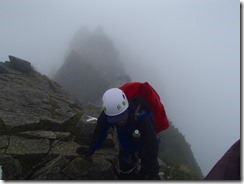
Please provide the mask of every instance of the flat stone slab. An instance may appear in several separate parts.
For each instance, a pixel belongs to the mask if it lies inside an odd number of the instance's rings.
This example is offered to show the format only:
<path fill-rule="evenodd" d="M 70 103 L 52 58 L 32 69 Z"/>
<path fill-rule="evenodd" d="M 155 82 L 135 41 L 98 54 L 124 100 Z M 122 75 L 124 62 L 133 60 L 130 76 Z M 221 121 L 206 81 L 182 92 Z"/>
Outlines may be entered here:
<path fill-rule="evenodd" d="M 9 142 L 9 144 L 6 154 L 19 155 L 38 154 L 47 154 L 50 149 L 50 144 L 48 139 L 29 139 L 18 136 L 11 136 Z"/>

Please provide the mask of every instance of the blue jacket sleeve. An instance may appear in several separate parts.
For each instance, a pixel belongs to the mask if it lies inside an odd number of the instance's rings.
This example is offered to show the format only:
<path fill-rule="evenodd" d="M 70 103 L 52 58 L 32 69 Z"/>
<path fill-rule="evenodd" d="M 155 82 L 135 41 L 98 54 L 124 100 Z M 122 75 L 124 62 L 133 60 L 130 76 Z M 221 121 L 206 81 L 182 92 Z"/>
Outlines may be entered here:
<path fill-rule="evenodd" d="M 110 126 L 110 125 L 107 120 L 106 116 L 104 112 L 102 112 L 98 118 L 96 127 L 94 131 L 91 143 L 89 148 L 90 148 L 91 151 L 94 152 L 101 147 L 105 140 L 106 140 L 107 136 L 107 131 L 109 130 Z"/>

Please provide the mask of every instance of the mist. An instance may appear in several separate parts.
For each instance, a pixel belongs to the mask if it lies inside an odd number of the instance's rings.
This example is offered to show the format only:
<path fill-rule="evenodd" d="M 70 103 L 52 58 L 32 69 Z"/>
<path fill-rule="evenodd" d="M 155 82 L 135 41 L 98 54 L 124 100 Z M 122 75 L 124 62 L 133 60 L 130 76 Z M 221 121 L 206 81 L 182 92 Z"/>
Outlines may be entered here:
<path fill-rule="evenodd" d="M 12 55 L 28 61 L 41 73 L 50 76 L 60 68 L 65 59 L 67 50 L 74 35 L 81 27 L 86 26 L 91 32 L 100 25 L 108 37 L 112 40 L 119 51 L 126 70 L 131 77 L 133 81 L 148 81 L 153 85 L 160 95 L 169 119 L 180 131 L 185 137 L 191 148 L 204 176 L 208 173 L 215 164 L 224 154 L 240 137 L 240 1 L 220 0 L 121 0 L 114 1 L 108 0 L 44 0 L 40 1 L 26 0 L 0 0 L 0 21 L 1 25 L 0 34 L 0 61 L 8 61 L 8 55 Z"/>

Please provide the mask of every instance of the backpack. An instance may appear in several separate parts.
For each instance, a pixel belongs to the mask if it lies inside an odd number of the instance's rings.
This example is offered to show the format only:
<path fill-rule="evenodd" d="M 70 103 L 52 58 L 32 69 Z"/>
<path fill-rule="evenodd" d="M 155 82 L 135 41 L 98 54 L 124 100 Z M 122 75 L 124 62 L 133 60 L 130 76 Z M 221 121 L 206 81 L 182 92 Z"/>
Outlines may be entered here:
<path fill-rule="evenodd" d="M 142 83 L 140 82 L 129 82 L 119 87 L 125 94 L 127 96 L 128 100 L 133 101 L 138 104 L 141 104 L 144 109 L 152 112 L 154 122 L 156 131 L 158 133 L 168 128 L 169 126 L 168 119 L 163 105 L 160 100 L 160 98 L 158 94 L 152 86 L 147 82 Z"/>

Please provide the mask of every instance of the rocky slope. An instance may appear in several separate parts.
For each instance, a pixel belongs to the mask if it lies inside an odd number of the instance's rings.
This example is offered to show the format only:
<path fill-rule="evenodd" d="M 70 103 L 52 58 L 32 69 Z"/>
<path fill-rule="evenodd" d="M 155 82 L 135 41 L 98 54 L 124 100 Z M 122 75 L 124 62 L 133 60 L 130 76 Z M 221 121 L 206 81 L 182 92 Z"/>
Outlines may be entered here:
<path fill-rule="evenodd" d="M 84 146 L 88 145 L 96 123 L 86 123 L 84 113 L 82 106 L 78 100 L 66 92 L 60 85 L 37 72 L 33 69 L 30 63 L 15 57 L 9 56 L 10 61 L 4 62 L 0 62 L 0 156 L 0 165 L 2 165 L 3 174 L 3 180 L 85 180 L 116 179 L 116 173 L 113 165 L 117 163 L 117 150 L 112 130 L 102 149 L 94 154 L 91 158 L 88 158 L 77 155 L 75 151 L 80 145 Z"/>

